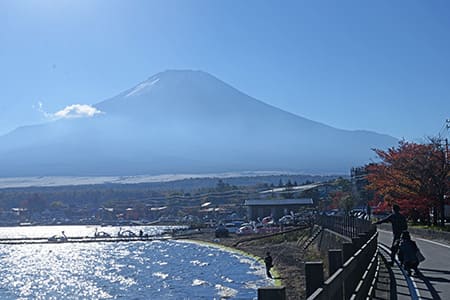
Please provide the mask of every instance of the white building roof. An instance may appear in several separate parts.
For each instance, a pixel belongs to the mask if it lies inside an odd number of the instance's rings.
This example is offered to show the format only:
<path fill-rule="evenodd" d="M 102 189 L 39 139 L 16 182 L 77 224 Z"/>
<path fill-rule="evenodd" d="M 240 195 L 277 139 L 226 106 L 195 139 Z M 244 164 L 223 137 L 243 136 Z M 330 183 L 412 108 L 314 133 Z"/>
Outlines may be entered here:
<path fill-rule="evenodd" d="M 315 183 L 311 184 L 299 186 L 285 187 L 276 188 L 268 190 L 263 191 L 259 192 L 262 194 L 271 193 L 277 193 L 296 192 L 301 192 L 309 190 L 326 184 L 327 183 Z"/>

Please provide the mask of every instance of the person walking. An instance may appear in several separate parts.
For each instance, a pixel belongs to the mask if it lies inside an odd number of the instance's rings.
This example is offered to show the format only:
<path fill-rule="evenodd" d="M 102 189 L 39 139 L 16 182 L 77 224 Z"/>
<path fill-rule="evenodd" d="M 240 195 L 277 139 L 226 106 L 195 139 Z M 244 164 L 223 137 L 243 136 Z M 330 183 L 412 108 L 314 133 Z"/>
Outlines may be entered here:
<path fill-rule="evenodd" d="M 416 242 L 411 240 L 411 237 L 408 231 L 404 231 L 399 245 L 399 250 L 398 254 L 399 260 L 407 272 L 410 277 L 411 275 L 411 269 L 415 270 L 415 275 L 420 274 L 418 269 L 419 261 L 417 254 L 419 250 L 417 246 Z"/>
<path fill-rule="evenodd" d="M 377 225 L 384 223 L 392 223 L 393 240 L 391 248 L 391 261 L 390 263 L 392 266 L 395 259 L 395 256 L 398 251 L 399 247 L 400 239 L 403 231 L 405 231 L 408 229 L 407 225 L 407 221 L 404 215 L 400 214 L 400 205 L 394 204 L 392 208 L 392 213 L 388 216 L 380 221 L 373 223 Z"/>
<path fill-rule="evenodd" d="M 266 270 L 266 276 L 267 274 L 268 278 L 272 278 L 272 276 L 270 272 L 270 270 L 273 266 L 273 260 L 270 254 L 270 252 L 268 252 L 267 251 L 266 256 L 264 259 Z"/>

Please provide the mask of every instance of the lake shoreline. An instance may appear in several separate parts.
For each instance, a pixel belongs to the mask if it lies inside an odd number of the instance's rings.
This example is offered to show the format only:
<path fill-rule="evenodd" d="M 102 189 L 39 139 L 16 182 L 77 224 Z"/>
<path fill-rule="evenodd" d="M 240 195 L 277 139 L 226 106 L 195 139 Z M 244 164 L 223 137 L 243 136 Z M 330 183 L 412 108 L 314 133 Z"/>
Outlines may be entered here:
<path fill-rule="evenodd" d="M 299 249 L 295 252 L 296 242 L 286 240 L 284 234 L 281 235 L 285 240 L 280 243 L 272 237 L 250 241 L 242 241 L 249 238 L 247 236 L 243 238 L 233 234 L 226 238 L 216 238 L 213 230 L 205 230 L 194 232 L 174 238 L 178 240 L 186 240 L 213 246 L 221 248 L 244 255 L 249 256 L 259 261 L 264 265 L 263 258 L 269 250 L 274 260 L 274 267 L 271 271 L 274 278 L 274 286 L 285 286 L 287 299 L 299 299 L 303 297 L 304 291 L 304 265 Z"/>

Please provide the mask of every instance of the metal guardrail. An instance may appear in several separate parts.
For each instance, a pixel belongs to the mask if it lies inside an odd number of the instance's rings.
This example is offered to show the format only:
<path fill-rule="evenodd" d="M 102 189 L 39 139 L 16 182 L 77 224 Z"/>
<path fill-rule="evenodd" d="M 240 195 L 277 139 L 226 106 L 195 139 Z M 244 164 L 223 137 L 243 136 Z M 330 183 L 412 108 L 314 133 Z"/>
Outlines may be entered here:
<path fill-rule="evenodd" d="M 372 225 L 370 221 L 364 219 L 360 219 L 352 216 L 333 216 L 317 215 L 315 219 L 316 224 L 351 238 L 356 237 L 360 234 L 366 233 L 374 229 L 374 225 Z"/>
<path fill-rule="evenodd" d="M 353 217 L 339 217 L 319 216 L 316 220 L 318 224 L 331 230 L 352 238 L 352 243 L 344 243 L 342 250 L 329 250 L 330 277 L 324 282 L 323 270 L 322 263 L 305 263 L 306 291 L 308 300 L 319 299 L 365 299 L 373 295 L 379 267 L 377 240 L 378 234 L 375 227 L 371 225 L 369 221 L 365 220 L 360 220 Z"/>

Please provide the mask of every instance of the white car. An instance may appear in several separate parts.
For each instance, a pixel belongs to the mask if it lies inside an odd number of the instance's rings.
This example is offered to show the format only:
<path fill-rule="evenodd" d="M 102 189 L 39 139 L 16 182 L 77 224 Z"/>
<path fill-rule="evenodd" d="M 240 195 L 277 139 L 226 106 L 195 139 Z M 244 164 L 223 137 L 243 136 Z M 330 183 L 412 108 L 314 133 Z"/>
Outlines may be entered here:
<path fill-rule="evenodd" d="M 286 215 L 284 216 L 279 219 L 279 223 L 283 225 L 292 225 L 294 224 L 294 220 L 293 216 L 289 215 Z"/>
<path fill-rule="evenodd" d="M 248 225 L 240 227 L 237 231 L 236 234 L 241 235 L 246 235 L 253 234 L 254 232 L 254 230 L 252 226 Z"/>

